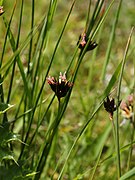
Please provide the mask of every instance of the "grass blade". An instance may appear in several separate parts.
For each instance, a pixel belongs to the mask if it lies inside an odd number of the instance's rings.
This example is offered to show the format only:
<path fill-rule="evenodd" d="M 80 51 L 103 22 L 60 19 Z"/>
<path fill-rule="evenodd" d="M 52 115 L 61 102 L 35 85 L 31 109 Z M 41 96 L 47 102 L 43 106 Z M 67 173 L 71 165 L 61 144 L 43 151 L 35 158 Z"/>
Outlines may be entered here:
<path fill-rule="evenodd" d="M 106 53 L 105 59 L 102 71 L 101 79 L 104 80 L 105 78 L 106 69 L 109 62 L 109 58 L 110 58 L 111 51 L 115 36 L 115 33 L 118 21 L 121 8 L 122 4 L 122 0 L 120 0 L 119 4 L 118 9 L 116 12 L 116 14 L 115 19 L 113 24 L 111 33 L 110 38 L 108 45 L 108 47 Z"/>
<path fill-rule="evenodd" d="M 122 176 L 121 175 L 120 180 L 126 180 L 132 178 L 134 175 L 135 177 L 135 167 L 133 168 L 126 173 Z"/>
<path fill-rule="evenodd" d="M 134 28 L 134 26 L 131 30 L 128 40 L 124 54 L 122 62 L 121 72 L 120 73 L 118 85 L 117 96 L 117 107 L 119 106 L 120 99 L 121 87 L 122 80 L 125 64 L 127 55 L 131 39 Z M 118 174 L 118 178 L 122 177 L 121 176 L 121 165 L 120 156 L 120 152 L 119 137 L 119 109 L 117 108 L 116 123 L 116 143 L 117 159 Z"/>
<path fill-rule="evenodd" d="M 27 79 L 26 79 L 24 70 L 23 65 L 20 58 L 19 53 L 16 57 L 15 55 L 15 59 L 13 59 L 14 64 L 16 60 L 18 65 L 18 66 L 23 80 L 25 89 L 26 90 L 26 94 L 27 92 L 30 98 L 30 94 L 27 82 Z M 9 30 L 8 35 L 12 49 L 13 49 L 13 52 L 17 51 L 16 50 L 15 40 L 13 35 L 10 29 Z M 5 75 L 4 73 L 4 78 L 7 76 L 10 69 L 9 67 L 6 71 Z M 7 23 L 5 19 L 5 26 L 7 26 Z M 19 30 L 20 32 L 20 28 L 19 26 Z M 19 36 L 18 37 L 19 39 Z"/>
<path fill-rule="evenodd" d="M 20 16 L 19 23 L 18 32 L 16 45 L 15 46 L 15 41 L 13 37 L 13 35 L 10 31 L 12 30 L 9 29 L 9 34 L 7 35 L 11 37 L 10 41 L 13 51 L 14 51 L 18 48 L 19 44 L 20 35 L 21 27 L 22 20 L 23 8 L 24 1 L 22 0 L 21 7 Z M 11 93 L 12 89 L 12 86 L 14 77 L 16 62 L 16 61 L 15 59 L 13 66 L 11 77 L 9 88 L 7 99 L 7 103 L 9 103 Z M 25 77 L 24 73 L 23 72 L 23 77 Z M 26 85 L 26 81 L 24 79 L 24 81 Z M 20 57 L 16 57 L 16 59 L 18 58 Z M 5 24 L 6 26 L 6 21 Z"/>

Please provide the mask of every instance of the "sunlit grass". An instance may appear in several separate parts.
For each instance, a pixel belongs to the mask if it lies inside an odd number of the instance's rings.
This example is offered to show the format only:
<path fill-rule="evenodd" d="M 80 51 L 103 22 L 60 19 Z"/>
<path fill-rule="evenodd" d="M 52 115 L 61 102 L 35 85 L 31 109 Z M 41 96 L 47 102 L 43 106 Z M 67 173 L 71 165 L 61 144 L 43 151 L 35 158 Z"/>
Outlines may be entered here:
<path fill-rule="evenodd" d="M 117 106 L 119 106 L 121 100 L 134 93 L 134 71 L 135 41 L 134 30 L 132 33 L 131 42 L 127 43 L 131 29 L 134 24 L 134 15 L 133 2 L 124 0 L 119 7 L 119 1 L 107 1 L 103 0 L 93 1 L 66 1 L 42 1 L 28 1 L 20 0 L 16 5 L 14 0 L 9 2 L 5 0 L 3 6 L 5 12 L 0 18 L 0 59 L 4 53 L 0 71 L 0 93 L 1 97 L 0 102 L 1 113 L 0 128 L 5 128 L 5 132 L 0 140 L 0 180 L 6 174 L 7 179 L 13 179 L 14 176 L 21 178 L 29 177 L 35 179 L 67 179 L 71 180 L 84 179 L 116 179 L 128 172 L 129 177 L 134 174 L 131 170 L 134 166 L 134 153 L 131 149 L 134 142 L 134 129 L 129 119 L 124 126 L 118 127 L 123 119 L 120 112 L 114 112 L 114 125 L 117 118 L 116 135 L 115 139 L 113 135 L 113 130 L 108 114 L 102 105 L 106 97 L 110 96 L 114 98 Z M 66 71 L 67 80 L 73 84 L 65 97 L 58 99 L 47 83 L 46 79 L 49 75 L 58 79 L 60 72 L 64 73 Z M 89 38 L 88 42 L 95 42 L 99 45 L 94 49 L 87 52 L 87 47 L 81 50 L 77 46 L 80 34 L 84 33 L 84 30 Z M 14 105 L 10 110 L 8 105 L 3 103 Z M 6 140 L 6 133 L 10 134 Z M 0 129 L 1 135 L 4 129 Z M 132 128 L 132 134 L 128 133 Z M 127 50 L 126 45 L 130 47 Z M 124 63 L 122 67 L 122 59 Z M 5 151 L 5 155 L 1 154 Z M 13 19 L 11 15 L 13 12 Z M 3 51 L 5 43 L 5 50 Z M 124 150 L 122 148 L 126 146 Z"/>

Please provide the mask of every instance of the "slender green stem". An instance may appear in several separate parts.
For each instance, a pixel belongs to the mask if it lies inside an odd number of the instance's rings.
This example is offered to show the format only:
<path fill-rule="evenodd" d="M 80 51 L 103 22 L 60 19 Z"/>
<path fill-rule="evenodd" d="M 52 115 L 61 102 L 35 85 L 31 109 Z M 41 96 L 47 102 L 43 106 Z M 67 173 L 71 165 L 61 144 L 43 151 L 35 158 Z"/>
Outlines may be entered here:
<path fill-rule="evenodd" d="M 133 119 L 132 116 L 130 120 L 131 122 L 131 139 L 130 140 L 131 144 L 129 148 L 129 151 L 127 163 L 127 173 L 129 171 L 132 157 L 133 147 L 134 136 L 135 132 L 135 128 Z"/>
<path fill-rule="evenodd" d="M 28 63 L 28 67 L 27 74 L 31 73 L 30 72 L 30 63 L 32 52 L 33 39 L 33 35 L 30 41 L 29 55 Z M 32 18 L 31 19 L 31 33 L 32 33 L 34 26 L 34 19 L 35 5 L 35 0 L 32 0 L 32 9 L 31 14 Z"/>
<path fill-rule="evenodd" d="M 15 10 L 16 6 L 16 0 L 15 2 L 11 16 L 10 20 L 8 24 L 7 30 L 4 43 L 3 48 L 2 54 L 0 62 L 0 68 L 2 65 L 3 60 L 6 47 L 7 42 L 8 34 L 9 33 L 11 24 Z M 4 102 L 4 95 L 2 83 L 3 82 L 3 78 L 1 77 L 1 73 L 0 76 L 0 92 L 1 96 L 0 94 L 1 97 L 1 101 Z M 3 118 L 3 123 L 7 122 L 8 120 L 7 115 L 5 112 Z M 5 19 L 3 16 L 3 21 Z"/>
<path fill-rule="evenodd" d="M 112 124 L 113 130 L 114 142 L 116 142 L 116 130 L 114 120 L 113 119 L 111 120 Z"/>
<path fill-rule="evenodd" d="M 32 53 L 33 39 L 33 35 L 34 23 L 34 19 L 35 15 L 34 17 L 35 13 L 35 0 L 32 0 L 31 11 L 31 34 L 32 36 L 30 41 L 29 54 L 28 63 L 27 67 L 28 65 L 27 73 L 27 77 L 29 75 L 30 71 L 30 64 Z M 24 102 L 25 102 L 24 113 L 26 111 L 27 107 L 27 96 L 26 95 Z M 23 133 L 25 129 L 25 114 L 23 117 Z M 22 138 L 24 139 L 24 133 L 21 134 L 23 134 Z M 32 102 L 33 101 L 29 102 L 32 106 Z M 29 117 L 30 119 L 30 115 L 29 113 Z"/>
<path fill-rule="evenodd" d="M 5 39 L 3 47 L 3 49 L 0 61 L 0 67 L 1 67 L 3 60 L 6 47 L 8 35 L 10 28 L 13 17 L 15 10 L 16 6 L 16 2 L 15 2 L 11 16 L 11 17 L 9 21 L 6 34 L 4 39 Z M 4 22 L 5 21 L 5 17 L 3 17 Z"/>
<path fill-rule="evenodd" d="M 85 27 L 86 25 L 85 30 L 87 30 L 88 25 L 90 21 L 90 16 L 91 4 L 91 0 L 89 2 L 87 17 L 86 19 L 86 23 Z"/>
<path fill-rule="evenodd" d="M 103 101 L 102 101 L 95 110 L 91 116 L 82 128 L 80 132 L 76 138 L 71 148 L 70 149 L 68 154 L 66 158 L 60 173 L 58 179 L 59 180 L 61 180 L 64 172 L 65 168 L 70 156 L 71 156 L 71 154 L 76 144 L 84 132 L 88 126 L 88 125 L 91 121 L 97 112 L 101 107 L 103 103 Z"/>
<path fill-rule="evenodd" d="M 95 16 L 96 12 L 98 11 L 98 7 L 100 3 L 100 0 L 98 0 L 94 9 L 93 14 L 91 18 L 90 22 L 87 28 L 87 36 L 89 36 L 91 32 L 96 21 Z M 104 0 L 102 0 L 102 1 L 103 1 Z"/>
<path fill-rule="evenodd" d="M 93 84 L 93 80 L 92 82 L 94 69 L 94 64 L 97 54 L 98 50 L 97 52 L 98 48 L 98 47 L 93 51 L 90 65 L 89 69 L 88 82 L 87 89 L 87 91 L 88 93 L 90 89 L 92 84 Z M 102 35 L 103 29 L 103 25 L 102 25 L 99 31 L 98 36 L 96 40 L 98 42 L 100 39 Z"/>
<path fill-rule="evenodd" d="M 36 172 L 40 172 L 37 174 L 36 173 L 34 180 L 39 180 L 42 173 L 43 169 L 46 164 L 47 159 L 50 152 L 50 151 L 54 137 L 56 133 L 61 120 L 62 119 L 58 117 L 60 117 L 61 109 L 61 103 L 59 98 L 58 103 L 58 114 L 56 119 L 54 119 L 54 122 L 52 128 L 51 128 L 47 138 L 45 141 L 45 144 L 43 148 L 42 153 L 37 164 Z"/>
<path fill-rule="evenodd" d="M 98 156 L 95 167 L 94 167 L 92 175 L 90 179 L 91 180 L 93 180 L 97 169 L 98 167 L 99 162 L 101 157 L 104 145 L 103 143 L 103 145 Z"/>
<path fill-rule="evenodd" d="M 120 12 L 122 3 L 122 0 L 120 0 L 119 4 L 118 9 L 116 12 L 115 18 L 114 21 L 112 28 L 112 29 L 111 33 L 110 38 L 107 49 L 105 59 L 103 66 L 101 77 L 102 80 L 106 79 L 105 78 L 106 69 L 109 62 L 110 54 L 111 56 L 111 51 L 115 36 L 115 32 L 117 25 L 117 24 L 119 17 Z"/>
<path fill-rule="evenodd" d="M 36 100 L 32 113 L 30 117 L 29 123 L 28 126 L 27 131 L 24 142 L 26 143 L 29 136 L 29 135 L 31 128 L 32 123 L 34 116 L 35 111 L 39 100 L 43 90 L 43 88 L 45 84 L 47 75 L 46 75 L 44 79 L 41 87 Z M 43 35 L 45 36 L 43 37 L 46 37 L 46 33 L 47 33 L 49 26 L 50 28 L 50 23 L 52 22 L 52 18 L 53 18 L 51 14 L 52 13 L 53 14 L 54 12 L 51 12 L 51 6 L 55 6 L 54 5 L 56 6 L 56 4 L 57 0 L 56 0 L 52 3 L 50 0 L 50 6 L 48 12 L 48 16 L 47 20 L 48 20 L 46 23 Z M 19 158 L 19 160 L 22 156 L 24 151 L 25 146 L 23 144 L 22 148 Z M 41 49 L 43 48 L 44 40 L 43 40 L 41 44 L 42 45 L 40 51 L 39 60 L 41 57 Z M 33 84 L 32 94 L 33 94 L 35 85 L 35 81 Z M 36 79 L 37 69 L 34 76 L 34 79 Z M 39 66 L 39 61 L 38 64 L 37 66 Z M 51 16 L 51 17 L 50 19 L 50 14 Z"/>
<path fill-rule="evenodd" d="M 25 138 L 25 143 L 26 143 L 29 136 L 30 131 L 32 122 L 35 112 L 37 105 L 43 90 L 46 80 L 46 78 L 48 74 L 54 59 L 54 57 L 56 53 L 58 47 L 61 39 L 62 37 L 67 24 L 72 11 L 75 3 L 76 1 L 77 0 L 73 0 L 70 10 L 65 21 L 64 27 L 63 27 L 57 42 L 53 53 L 52 57 L 50 61 L 50 65 L 49 63 L 47 71 L 46 73 L 42 84 L 38 94 L 36 100 L 33 110 L 30 120 L 29 127 L 28 126 L 28 131 Z M 24 150 L 24 146 L 23 146 L 20 156 L 19 160 L 20 159 L 22 155 Z"/>
<path fill-rule="evenodd" d="M 119 135 L 119 108 L 118 108 L 120 100 L 120 96 L 121 86 L 122 80 L 124 69 L 125 64 L 128 51 L 131 39 L 132 34 L 134 29 L 134 26 L 131 30 L 128 40 L 125 50 L 125 51 L 122 62 L 121 72 L 119 78 L 118 86 L 117 95 L 117 108 L 116 123 L 116 143 L 117 155 L 117 159 L 118 179 L 121 177 L 121 167 L 120 154 L 120 150 Z"/>
<path fill-rule="evenodd" d="M 32 143 L 34 139 L 37 134 L 39 128 L 41 124 L 45 118 L 50 108 L 50 106 L 51 106 L 53 101 L 55 97 L 55 95 L 54 95 L 51 100 L 45 112 L 45 114 L 44 114 L 42 119 L 40 119 L 42 120 L 38 122 L 37 127 L 35 130 L 35 132 L 33 134 L 29 143 L 30 145 Z"/>
<path fill-rule="evenodd" d="M 24 0 L 22 0 L 21 4 L 21 8 L 19 21 L 18 32 L 16 45 L 15 49 L 16 51 L 19 45 L 20 35 L 22 20 L 23 8 Z M 11 92 L 12 90 L 13 80 L 15 76 L 14 75 L 15 73 L 16 61 L 18 57 L 15 57 L 15 58 L 12 71 L 10 82 L 8 95 L 7 98 L 7 103 L 9 103 Z"/>

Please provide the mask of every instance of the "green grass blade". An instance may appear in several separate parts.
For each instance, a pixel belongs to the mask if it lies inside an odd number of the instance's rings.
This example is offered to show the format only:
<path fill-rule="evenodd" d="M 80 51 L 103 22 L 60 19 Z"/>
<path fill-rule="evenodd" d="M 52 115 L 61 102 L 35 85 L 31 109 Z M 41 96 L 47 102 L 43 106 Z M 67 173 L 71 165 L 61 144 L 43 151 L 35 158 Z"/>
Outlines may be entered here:
<path fill-rule="evenodd" d="M 38 132 L 38 130 L 43 121 L 49 110 L 52 104 L 55 97 L 55 95 L 54 95 L 51 100 L 43 116 L 41 120 L 40 119 L 35 130 L 30 140 L 29 144 L 31 144 L 33 141 Z"/>
<path fill-rule="evenodd" d="M 115 19 L 113 24 L 111 33 L 110 38 L 107 49 L 104 63 L 102 71 L 101 79 L 104 80 L 105 78 L 106 69 L 109 62 L 109 58 L 110 58 L 111 51 L 115 36 L 115 33 L 118 21 L 121 8 L 122 4 L 122 0 L 120 0 L 119 4 L 118 9 L 116 12 L 116 14 Z"/>
<path fill-rule="evenodd" d="M 17 61 L 18 66 L 22 77 L 24 83 L 24 87 L 26 91 L 26 94 L 27 92 L 30 98 L 30 94 L 27 82 L 27 79 L 26 79 L 24 70 L 23 65 L 20 58 L 19 53 L 18 56 L 16 56 L 14 60 L 13 61 L 13 62 Z M 8 35 L 10 42 L 13 52 L 17 51 L 16 50 L 15 40 L 13 35 L 10 29 L 9 30 Z M 8 68 L 5 74 L 4 73 L 4 78 L 7 76 L 10 69 Z M 7 26 L 7 23 L 5 18 L 5 26 Z M 20 29 L 19 30 L 20 32 Z"/>
<path fill-rule="evenodd" d="M 11 23 L 13 18 L 16 7 L 16 2 L 15 2 L 11 16 L 8 24 L 7 27 L 6 36 L 5 34 L 4 42 L 3 49 L 0 62 L 0 68 L 2 65 L 3 59 L 5 51 L 7 41 L 8 35 L 10 28 Z M 3 20 L 5 20 L 5 17 L 3 17 Z"/>
<path fill-rule="evenodd" d="M 131 30 L 128 40 L 124 54 L 122 62 L 121 72 L 120 73 L 118 85 L 117 96 L 117 107 L 119 106 L 120 99 L 121 89 L 122 80 L 125 64 L 127 55 L 131 39 L 134 28 L 134 26 Z M 116 123 L 116 144 L 117 156 L 117 160 L 118 174 L 118 178 L 122 177 L 121 176 L 121 167 L 120 152 L 119 137 L 119 109 L 117 108 Z"/>
<path fill-rule="evenodd" d="M 49 63 L 47 71 L 46 73 L 41 87 L 38 94 L 35 104 L 35 108 L 36 108 L 36 104 L 37 105 L 43 90 L 46 80 L 46 78 L 48 74 L 51 67 L 52 63 L 54 59 L 55 54 L 59 45 L 60 41 L 62 37 L 68 21 L 74 6 L 76 0 L 74 0 L 71 6 L 70 10 L 66 19 L 63 27 L 57 42 L 53 53 L 52 57 L 50 61 L 50 65 Z M 33 111 L 33 113 L 32 118 L 33 118 L 35 111 Z"/>
<path fill-rule="evenodd" d="M 93 77 L 94 67 L 94 63 L 98 54 L 98 46 L 92 53 L 91 63 L 90 64 L 89 69 L 88 80 L 87 91 L 88 93 L 90 89 L 93 81 L 92 82 Z M 98 36 L 96 40 L 98 43 L 101 37 L 102 37 L 103 25 L 102 25 L 99 31 Z"/>
<path fill-rule="evenodd" d="M 60 180 L 62 178 L 66 165 L 71 154 L 76 144 L 84 132 L 88 126 L 88 125 L 91 121 L 95 115 L 99 110 L 101 107 L 103 103 L 103 100 L 97 107 L 94 112 L 93 112 L 91 116 L 85 124 L 76 138 L 71 148 L 70 149 L 68 154 L 66 158 L 63 166 L 59 175 L 58 180 Z"/>
<path fill-rule="evenodd" d="M 131 145 L 129 149 L 128 157 L 127 164 L 127 171 L 129 171 L 131 164 L 132 160 L 131 162 L 132 159 L 133 147 L 132 143 L 134 139 L 135 130 L 134 123 L 134 116 L 131 120 L 133 123 L 132 125 L 131 123 L 132 128 L 131 126 L 131 138 L 130 142 L 131 140 Z"/>
<path fill-rule="evenodd" d="M 121 66 L 121 62 L 118 67 L 114 73 L 111 80 L 111 83 L 109 83 L 105 90 L 103 94 L 103 98 L 102 96 L 103 99 L 97 108 L 96 108 L 91 117 L 84 126 L 77 137 L 72 146 L 66 159 L 62 169 L 59 176 L 59 179 L 61 179 L 63 172 L 65 168 L 67 162 L 72 152 L 72 151 L 74 148 L 79 139 L 84 132 L 88 125 L 91 121 L 102 105 L 105 97 L 106 97 L 106 93 L 109 93 L 114 84 L 118 79 L 117 80 L 116 76 L 117 78 L 120 71 Z"/>
<path fill-rule="evenodd" d="M 34 25 L 34 19 L 35 15 L 34 17 L 35 12 L 34 14 L 35 10 L 35 0 L 32 0 L 31 10 L 32 8 L 31 15 L 31 33 L 33 31 Z M 33 35 L 30 41 L 29 54 L 28 63 L 28 65 L 27 76 L 30 72 L 30 64 L 32 53 L 33 39 Z"/>
<path fill-rule="evenodd" d="M 44 33 L 44 37 L 48 36 L 47 35 L 47 31 L 48 32 L 52 23 L 54 12 L 57 4 L 57 0 L 53 1 L 55 2 L 50 1 L 50 5 L 49 7 L 47 19 L 45 28 Z M 33 119 L 36 108 L 41 95 L 42 95 L 42 93 L 45 83 L 47 75 L 46 75 L 44 79 L 41 87 L 37 96 L 34 107 L 32 113 L 31 117 L 30 118 L 28 126 L 27 131 L 24 142 L 26 143 L 29 136 L 29 134 L 30 132 Z M 22 146 L 22 148 L 19 159 L 22 157 L 24 150 L 25 146 Z M 44 43 L 44 38 L 41 44 L 40 51 L 42 50 Z M 37 68 L 40 66 L 37 66 L 36 71 L 34 76 L 36 77 L 36 75 L 38 71 L 37 71 L 38 69 Z M 35 86 L 35 82 L 33 88 L 33 90 Z M 40 58 L 41 56 L 39 56 L 39 60 Z M 49 69 L 51 66 L 48 67 L 48 68 Z M 41 55 L 41 53 L 39 54 Z"/>
<path fill-rule="evenodd" d="M 48 34 L 48 33 L 53 22 L 54 13 L 56 9 L 57 4 L 57 0 L 53 1 L 50 1 L 49 11 L 48 11 L 46 23 L 43 29 L 43 35 L 42 39 L 39 40 L 41 40 L 41 44 L 39 52 L 39 55 L 37 60 L 37 64 L 35 70 L 36 68 L 34 76 L 34 81 L 32 91 L 32 95 L 36 84 L 35 83 L 37 82 L 36 79 L 38 72 L 41 59 L 42 52 L 44 47 L 44 43 L 45 45 L 47 40 Z"/>
<path fill-rule="evenodd" d="M 3 48 L 0 62 L 0 68 L 1 68 L 3 61 L 4 56 L 6 47 L 8 35 L 10 27 L 13 17 L 16 7 L 16 2 L 15 2 L 11 15 L 8 26 L 5 37 Z M 4 93 L 2 83 L 4 79 L 3 78 L 0 72 L 0 92 L 1 96 L 0 94 L 1 98 L 1 101 L 4 102 Z M 8 120 L 6 112 L 3 117 L 3 123 L 7 122 Z"/>
<path fill-rule="evenodd" d="M 118 79 L 122 65 L 122 61 L 121 61 L 115 70 L 114 74 L 112 76 L 106 89 L 105 90 L 103 97 L 104 97 L 108 96 L 111 90 L 114 86 L 115 84 L 118 80 Z"/>
<path fill-rule="evenodd" d="M 95 8 L 93 12 L 93 14 L 87 29 L 87 36 L 89 36 L 91 32 L 92 31 L 95 24 L 100 11 L 104 0 L 101 1 L 103 2 L 100 3 L 101 0 L 98 0 L 96 3 Z M 95 18 L 95 16 L 96 16 L 96 17 Z"/>
<path fill-rule="evenodd" d="M 6 47 L 8 34 L 9 29 L 12 21 L 16 6 L 16 2 L 13 8 L 11 16 L 9 22 L 8 26 L 4 40 L 4 43 L 2 52 L 0 60 L 0 68 L 1 68 L 3 60 Z M 1 72 L 0 75 L 0 87 L 1 97 L 1 101 L 4 102 L 4 97 L 3 86 L 2 85 L 3 79 L 1 75 Z M 1 1 L 1 5 L 3 2 L 4 1 Z"/>
<path fill-rule="evenodd" d="M 86 23 L 86 28 L 85 28 L 86 30 L 90 21 L 90 17 L 91 5 L 91 0 L 89 2 L 88 11 L 87 16 L 86 20 L 87 18 Z"/>
<path fill-rule="evenodd" d="M 96 144 L 97 144 L 96 147 L 95 157 L 97 158 L 94 168 L 93 172 L 90 179 L 91 180 L 95 179 L 94 178 L 94 176 L 96 172 L 98 166 L 102 153 L 104 145 L 109 135 L 111 130 L 111 126 L 109 125 L 110 126 L 107 125 L 103 131 L 103 135 L 102 133 L 99 139 L 98 137 L 98 140 Z"/>
<path fill-rule="evenodd" d="M 75 82 L 76 77 L 81 63 L 84 56 L 86 52 L 86 50 L 91 39 L 93 39 L 99 30 L 104 21 L 107 16 L 107 14 L 108 14 L 110 9 L 114 2 L 114 0 L 112 0 L 108 8 L 100 21 L 94 30 L 85 47 L 83 50 L 83 51 L 80 52 L 80 54 L 77 65 L 76 66 L 75 72 L 73 76 L 72 81 Z"/>
<path fill-rule="evenodd" d="M 125 180 L 133 178 L 135 175 L 135 167 L 133 168 L 126 173 L 120 177 L 120 180 Z"/>
<path fill-rule="evenodd" d="M 101 148 L 96 162 L 94 167 L 93 168 L 93 172 L 91 176 L 89 177 L 91 177 L 90 180 L 93 180 L 94 178 L 94 176 L 98 167 L 99 162 L 102 154 L 103 146 L 102 149 Z"/>
<path fill-rule="evenodd" d="M 35 36 L 35 35 L 38 31 L 39 28 L 43 22 L 44 17 L 39 24 L 40 25 L 35 26 L 33 30 L 29 32 L 29 33 L 25 40 L 24 41 L 14 53 L 12 57 L 11 55 L 11 57 L 3 67 L 1 67 L 0 72 L 1 74 L 4 70 L 5 72 L 5 69 L 9 69 L 12 65 L 14 63 L 15 57 L 16 57 L 26 48 L 30 41 L 33 36 Z"/>
<path fill-rule="evenodd" d="M 17 47 L 14 47 L 15 42 L 13 38 L 13 34 L 11 32 L 12 37 L 11 38 L 11 42 L 10 40 L 11 44 L 13 51 L 14 51 L 18 48 L 19 44 L 20 35 L 21 27 L 22 20 L 23 8 L 24 0 L 22 0 L 20 14 L 19 23 L 18 32 L 16 45 L 15 46 Z M 16 61 L 15 59 L 13 66 L 11 77 L 10 82 L 9 89 L 7 97 L 7 103 L 9 103 L 10 97 L 11 94 L 13 81 L 15 72 Z M 18 58 L 20 57 L 16 57 L 16 59 Z M 24 77 L 24 72 L 23 75 Z M 26 84 L 26 81 L 25 82 Z"/>
<path fill-rule="evenodd" d="M 44 149 L 42 153 L 42 155 L 38 163 L 37 170 L 39 171 L 40 169 L 42 173 L 42 171 L 43 167 L 47 159 L 48 153 L 49 155 L 49 150 L 51 147 L 52 142 L 56 131 L 57 131 L 57 128 L 60 122 L 64 112 L 66 108 L 66 105 L 63 105 L 62 107 L 62 111 L 61 109 L 60 113 L 58 113 L 58 116 L 52 125 L 50 129 L 54 129 L 53 130 L 53 133 L 48 140 L 47 143 L 45 143 L 45 145 L 43 149 Z M 65 29 L 71 13 L 75 3 L 75 0 L 72 3 L 72 4 L 67 17 L 65 22 L 64 27 L 63 27 L 57 42 L 55 48 L 51 61 L 50 65 L 51 67 L 52 60 L 53 62 L 54 56 L 55 54 L 61 39 Z M 40 175 L 41 174 L 37 175 L 36 176 L 37 180 L 38 179 Z M 48 73 L 48 71 L 44 80 L 46 81 L 46 78 Z M 44 156 L 45 156 L 46 153 L 46 158 L 41 158 Z M 48 142 L 49 140 L 49 144 L 50 144 L 48 147 Z M 49 130 L 49 131 L 50 132 L 52 130 Z M 43 85 L 45 83 L 44 81 Z"/>
<path fill-rule="evenodd" d="M 109 6 L 105 12 L 101 19 L 93 31 L 92 36 L 91 34 L 91 39 L 94 39 L 95 37 L 95 36 L 99 30 L 101 26 L 105 20 L 110 10 L 110 9 L 112 6 L 114 2 L 114 0 L 112 0 L 109 5 Z"/>
<path fill-rule="evenodd" d="M 101 160 L 98 164 L 97 168 L 100 168 L 101 165 L 103 165 L 106 161 L 110 160 L 111 158 L 115 158 L 116 157 L 116 152 L 108 156 L 105 159 Z M 121 153 L 128 149 L 127 148 L 129 148 L 131 146 L 131 144 L 128 144 L 123 147 L 120 149 Z M 92 170 L 94 170 L 95 166 L 89 169 L 85 173 L 91 172 Z M 134 142 L 132 142 L 132 145 L 135 144 L 135 141 Z M 122 175 L 120 179 L 125 175 L 125 174 L 123 176 Z M 101 167 L 102 168 L 102 167 Z M 126 177 L 127 177 L 127 176 Z"/>

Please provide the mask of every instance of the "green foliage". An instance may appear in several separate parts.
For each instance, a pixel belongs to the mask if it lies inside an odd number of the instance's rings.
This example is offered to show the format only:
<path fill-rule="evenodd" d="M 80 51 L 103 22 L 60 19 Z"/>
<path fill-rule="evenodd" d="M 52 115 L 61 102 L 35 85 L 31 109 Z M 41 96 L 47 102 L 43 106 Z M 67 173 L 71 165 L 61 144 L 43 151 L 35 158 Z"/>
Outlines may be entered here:
<path fill-rule="evenodd" d="M 0 161 L 2 162 L 4 160 L 14 160 L 15 162 L 14 156 L 13 158 L 13 153 L 8 149 L 10 148 L 5 147 L 1 147 L 0 145 Z"/>
<path fill-rule="evenodd" d="M 123 175 L 120 179 L 121 180 L 129 179 L 134 177 L 135 175 L 135 168 L 132 168 L 132 169 Z"/>
<path fill-rule="evenodd" d="M 118 3 L 114 0 L 110 1 L 101 0 L 79 1 L 75 0 L 69 1 L 65 0 L 61 1 L 54 0 L 46 1 L 26 1 L 22 0 L 18 1 L 13 0 L 9 1 L 0 1 L 4 11 L 0 17 L 0 115 L 0 179 L 8 180 L 27 179 L 41 180 L 60 179 L 78 180 L 81 179 L 125 179 L 134 176 L 134 158 L 133 154 L 134 136 L 134 122 L 133 111 L 131 118 L 127 120 L 125 125 L 120 126 L 122 119 L 119 106 L 122 99 L 129 95 L 134 93 L 134 62 L 135 50 L 134 28 L 131 29 L 134 9 L 133 10 L 132 0 L 128 1 L 122 0 Z M 112 119 L 108 121 L 109 116 L 103 107 L 104 101 L 108 95 L 115 99 L 114 109 L 117 109 Z M 128 107 L 131 112 L 132 107 Z"/>
<path fill-rule="evenodd" d="M 31 180 L 32 178 L 35 174 L 36 173 L 28 173 L 28 170 L 23 173 L 22 172 L 22 168 L 17 165 L 13 164 L 15 165 L 8 166 L 10 167 L 8 169 L 3 166 L 0 167 L 0 176 L 1 180 L 7 179 L 5 180 L 12 180 L 10 179 L 15 180 Z"/>
<path fill-rule="evenodd" d="M 9 109 L 13 107 L 14 106 L 6 103 L 4 103 L 0 102 L 0 114 L 2 114 L 9 110 Z"/>
<path fill-rule="evenodd" d="M 0 128 L 0 165 L 1 163 L 0 170 L 0 179 L 4 179 L 6 178 L 6 180 L 15 179 L 32 179 L 30 178 L 36 174 L 37 173 L 31 172 L 31 171 L 27 169 L 27 171 L 25 168 L 21 167 L 21 164 L 18 164 L 16 160 L 15 161 L 15 156 L 14 152 L 10 150 L 10 146 L 9 145 L 15 141 L 17 141 L 21 142 L 20 137 L 19 135 L 10 131 L 9 130 L 9 125 L 1 125 Z M 12 162 L 13 161 L 12 165 L 9 165 L 7 169 L 4 165 L 1 164 L 4 164 Z M 6 174 L 6 177 L 5 176 Z"/>
<path fill-rule="evenodd" d="M 18 134 L 13 133 L 9 131 L 9 126 L 7 125 L 1 125 L 0 128 L 0 162 L 2 162 L 4 160 L 12 160 L 16 163 L 17 163 L 14 157 L 14 153 L 10 150 L 9 145 L 8 147 L 9 143 L 10 143 L 14 141 L 20 141 Z"/>
<path fill-rule="evenodd" d="M 8 130 L 8 125 L 7 125 L 2 126 L 1 124 L 0 131 L 0 144 L 2 147 L 7 145 L 7 143 L 9 143 L 13 141 L 20 141 L 19 136 L 18 134 L 14 133 L 12 133 L 12 132 Z"/>

